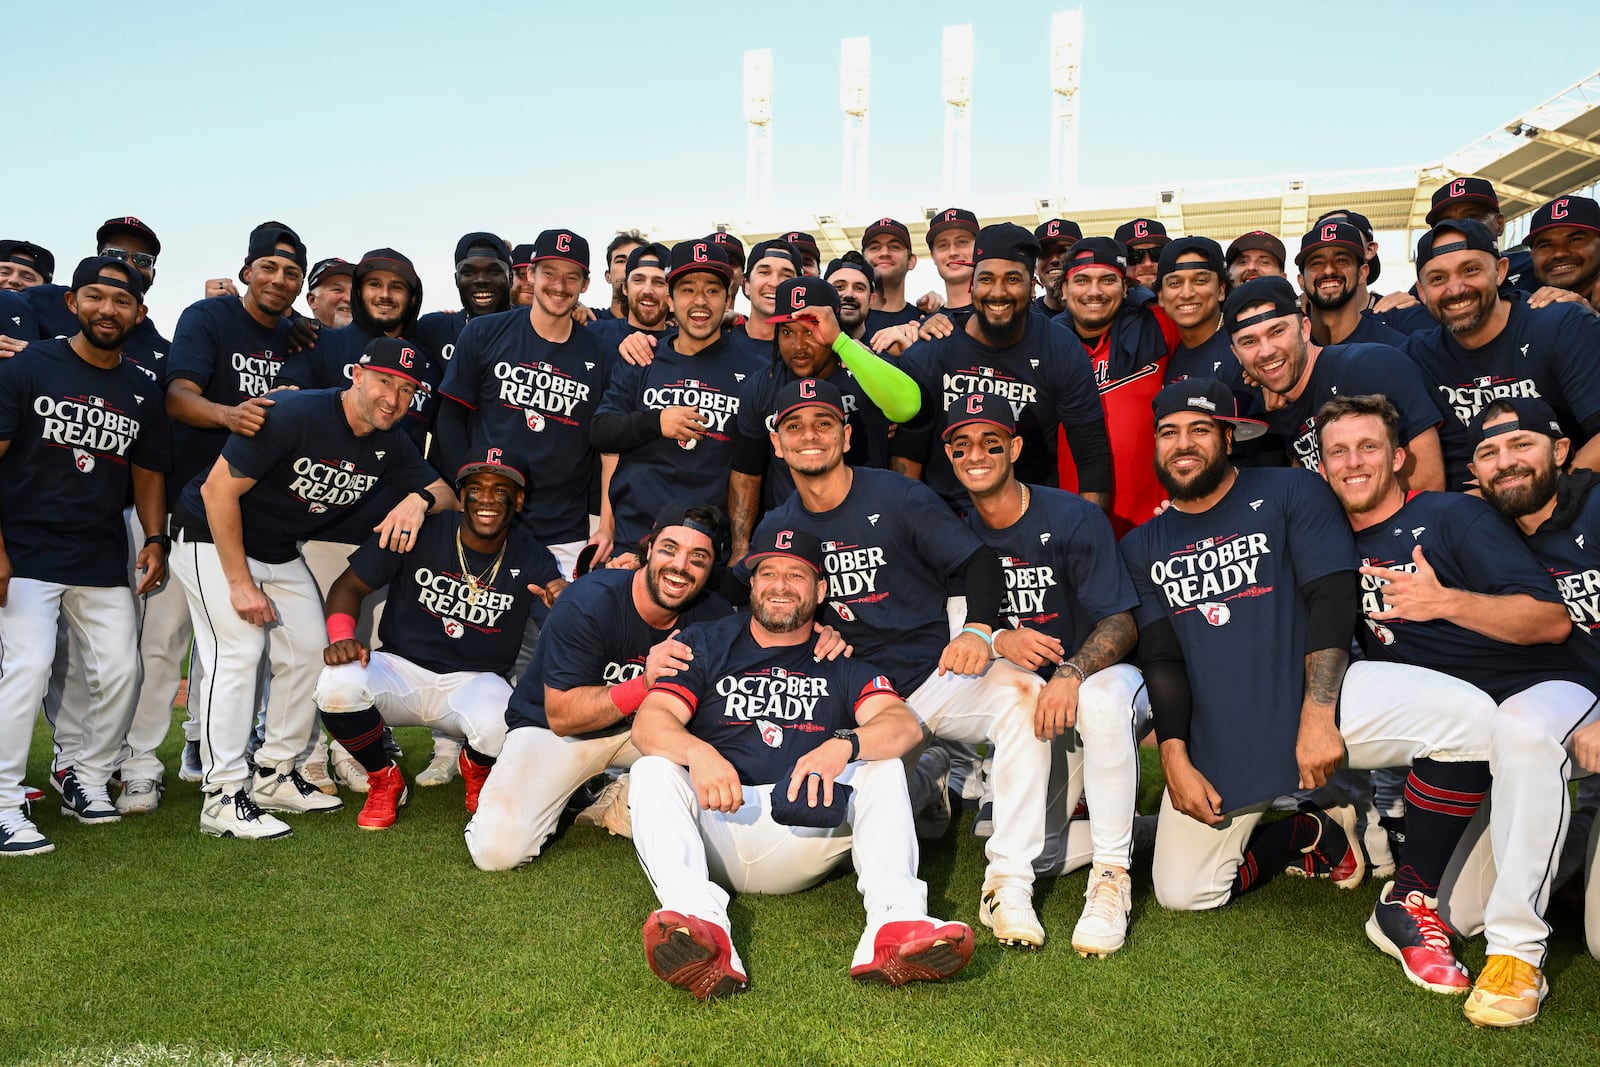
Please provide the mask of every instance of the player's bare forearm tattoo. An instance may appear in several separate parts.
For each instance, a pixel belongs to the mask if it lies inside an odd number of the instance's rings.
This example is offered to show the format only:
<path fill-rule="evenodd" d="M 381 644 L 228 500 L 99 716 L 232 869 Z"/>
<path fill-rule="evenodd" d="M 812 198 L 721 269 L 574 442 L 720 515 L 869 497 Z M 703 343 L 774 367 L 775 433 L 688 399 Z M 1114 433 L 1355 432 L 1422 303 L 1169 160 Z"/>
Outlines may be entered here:
<path fill-rule="evenodd" d="M 762 484 L 759 479 L 735 475 L 730 478 L 729 491 L 730 531 L 733 544 L 743 546 L 748 545 L 753 532 Z"/>
<path fill-rule="evenodd" d="M 1134 646 L 1137 632 L 1131 613 L 1123 612 L 1101 619 L 1093 628 L 1080 647 L 1069 659 L 1087 676 L 1121 661 Z"/>
<path fill-rule="evenodd" d="M 1317 705 L 1332 706 L 1337 703 L 1349 657 L 1348 650 L 1328 647 L 1305 655 L 1305 698 Z"/>

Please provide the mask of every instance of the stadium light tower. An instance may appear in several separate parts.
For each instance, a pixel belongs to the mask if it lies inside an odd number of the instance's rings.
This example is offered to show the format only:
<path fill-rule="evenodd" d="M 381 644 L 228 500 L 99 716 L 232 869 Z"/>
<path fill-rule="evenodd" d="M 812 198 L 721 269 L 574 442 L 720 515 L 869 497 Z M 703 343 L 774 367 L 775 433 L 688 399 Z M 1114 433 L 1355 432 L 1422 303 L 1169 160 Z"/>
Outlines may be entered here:
<path fill-rule="evenodd" d="M 945 106 L 945 135 L 943 189 L 945 203 L 964 202 L 969 195 L 970 171 L 971 114 L 970 110 L 973 61 L 973 37 L 971 24 L 944 27 L 942 43 L 942 83 Z"/>
<path fill-rule="evenodd" d="M 841 43 L 840 78 L 840 105 L 844 113 L 841 193 L 847 217 L 857 217 L 864 213 L 867 199 L 868 173 L 868 110 L 870 91 L 870 43 L 867 37 L 845 38 Z"/>
<path fill-rule="evenodd" d="M 1052 15 L 1050 85 L 1053 96 L 1051 138 L 1050 189 L 1057 202 L 1057 210 L 1062 210 L 1076 189 L 1078 174 L 1079 98 L 1080 59 L 1083 39 L 1083 17 L 1081 8 Z"/>
<path fill-rule="evenodd" d="M 744 55 L 744 113 L 747 124 L 747 211 L 752 218 L 764 218 L 770 212 L 772 195 L 772 133 L 771 114 L 772 92 L 772 55 L 770 49 L 746 51 Z"/>

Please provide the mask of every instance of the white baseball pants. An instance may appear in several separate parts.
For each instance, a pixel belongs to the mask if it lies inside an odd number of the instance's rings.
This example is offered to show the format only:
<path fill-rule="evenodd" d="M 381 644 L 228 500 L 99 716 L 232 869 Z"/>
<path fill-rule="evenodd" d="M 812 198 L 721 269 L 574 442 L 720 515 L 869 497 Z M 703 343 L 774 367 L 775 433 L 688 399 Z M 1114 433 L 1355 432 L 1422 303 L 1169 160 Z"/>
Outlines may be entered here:
<path fill-rule="evenodd" d="M 375 706 L 388 725 L 426 727 L 452 737 L 466 739 L 476 751 L 491 757 L 500 755 L 506 734 L 505 710 L 513 689 L 500 675 L 481 672 L 436 673 L 395 654 L 376 650 L 365 667 L 358 662 L 322 668 L 313 699 L 323 714 L 351 713 Z"/>

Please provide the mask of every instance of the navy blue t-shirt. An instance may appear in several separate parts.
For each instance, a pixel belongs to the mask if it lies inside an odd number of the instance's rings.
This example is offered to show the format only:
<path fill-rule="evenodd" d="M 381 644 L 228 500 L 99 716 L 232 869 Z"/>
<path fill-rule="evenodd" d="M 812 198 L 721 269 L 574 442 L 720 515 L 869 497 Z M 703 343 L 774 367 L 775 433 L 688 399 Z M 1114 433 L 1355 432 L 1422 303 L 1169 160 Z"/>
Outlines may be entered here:
<path fill-rule="evenodd" d="M 774 359 L 774 338 L 758 339 L 749 335 L 747 324 L 742 323 L 732 329 L 724 331 L 723 338 L 731 349 L 752 360 L 769 361 Z"/>
<path fill-rule="evenodd" d="M 1341 344 L 1322 347 L 1301 396 L 1281 407 L 1263 413 L 1270 429 L 1286 442 L 1289 455 L 1310 471 L 1321 471 L 1320 459 L 1314 427 L 1315 417 L 1323 405 L 1336 396 L 1385 395 L 1400 413 L 1400 442 L 1408 445 L 1416 436 L 1442 423 L 1442 416 L 1417 367 L 1401 351 L 1385 344 Z"/>
<path fill-rule="evenodd" d="M 80 332 L 80 324 L 67 307 L 65 301 L 69 288 L 61 285 L 47 284 L 30 288 L 20 293 L 0 292 L 0 333 L 24 340 L 40 338 L 69 338 Z M 171 344 L 148 317 L 135 326 L 123 343 L 122 352 L 124 359 L 133 362 L 164 387 L 165 381 L 164 366 Z"/>
<path fill-rule="evenodd" d="M 914 303 L 907 302 L 899 311 L 892 312 L 880 309 L 869 309 L 862 338 L 863 343 L 869 342 L 876 333 L 884 329 L 920 321 L 922 313 Z"/>
<path fill-rule="evenodd" d="M 470 320 L 468 313 L 464 310 L 434 312 L 423 315 L 419 318 L 413 331 L 414 339 L 427 355 L 432 366 L 436 368 L 442 380 L 443 370 L 449 363 L 460 334 Z"/>
<path fill-rule="evenodd" d="M 315 347 L 291 354 L 284 360 L 276 379 L 276 385 L 289 385 L 308 390 L 347 388 L 353 381 L 353 369 L 369 344 L 379 336 L 357 322 L 346 326 L 319 330 Z M 437 402 L 437 387 L 442 376 L 442 368 L 434 365 L 421 346 L 405 338 L 399 339 L 414 350 L 414 376 L 421 384 L 413 396 L 410 407 L 400 426 L 420 448 L 425 444 Z"/>
<path fill-rule="evenodd" d="M 1406 307 L 1393 309 L 1381 313 L 1368 309 L 1363 313 L 1364 317 L 1371 318 L 1387 328 L 1406 336 L 1431 330 L 1439 326 L 1438 322 L 1427 309 L 1425 305 L 1420 303 Z M 1374 304 L 1378 298 L 1375 294 L 1372 298 Z"/>
<path fill-rule="evenodd" d="M 922 419 L 931 419 L 942 430 L 945 412 L 954 401 L 972 392 L 996 393 L 1010 401 L 1024 447 L 1015 469 L 1018 480 L 1053 487 L 1059 485 L 1057 426 L 1104 425 L 1105 417 L 1091 365 L 1082 347 L 1070 330 L 1053 328 L 1048 319 L 1029 313 L 1024 335 L 1012 346 L 994 349 L 959 328 L 948 337 L 917 342 L 906 351 L 900 368 L 917 382 L 922 392 Z M 968 500 L 935 433 L 926 460 L 923 479 L 951 505 L 960 508 Z"/>
<path fill-rule="evenodd" d="M 1551 405 L 1576 447 L 1589 440 L 1584 428 L 1600 423 L 1600 319 L 1586 308 L 1566 303 L 1530 310 L 1523 293 L 1503 289 L 1511 303 L 1509 321 L 1498 336 L 1476 350 L 1464 349 L 1443 326 L 1410 336 L 1406 351 L 1422 370 L 1424 379 L 1434 388 L 1445 417 L 1440 432 L 1449 489 L 1469 486 L 1468 464 L 1473 450 L 1467 429 L 1475 416 L 1496 398 L 1537 395 Z"/>
<path fill-rule="evenodd" d="M 830 739 L 836 731 L 857 726 L 856 711 L 866 699 L 879 694 L 899 697 L 891 682 L 867 661 L 845 657 L 815 660 L 816 634 L 803 644 L 763 647 L 752 634 L 750 618 L 741 614 L 687 628 L 677 637 L 693 650 L 693 659 L 684 672 L 658 680 L 651 691 L 669 694 L 684 703 L 692 714 L 686 728 L 694 736 L 712 745 L 737 771 L 742 784 L 755 787 L 779 782 L 797 760 Z"/>
<path fill-rule="evenodd" d="M 766 359 L 755 360 L 731 347 L 724 338 L 691 356 L 679 355 L 673 343 L 675 332 L 660 343 L 648 368 L 619 363 L 597 414 L 625 415 L 644 410 L 659 411 L 672 406 L 695 406 L 706 420 L 707 430 L 698 441 L 682 441 L 659 436 L 620 456 L 609 487 L 618 545 L 634 544 L 648 533 L 659 510 L 671 501 L 726 506 L 735 421 L 740 409 L 740 396 L 747 380 L 767 369 Z"/>
<path fill-rule="evenodd" d="M 517 683 L 506 712 L 508 729 L 530 726 L 549 729 L 544 703 L 546 685 L 560 692 L 594 685 L 617 685 L 642 675 L 650 649 L 679 628 L 731 615 L 734 609 L 721 597 L 707 591 L 680 612 L 671 628 L 658 630 L 646 624 L 633 603 L 632 584 L 637 571 L 601 569 L 577 579 L 563 590 L 539 636 L 531 662 Z M 587 736 L 603 736 L 628 730 L 632 721 L 626 719 Z"/>
<path fill-rule="evenodd" d="M 983 543 L 926 485 L 887 471 L 855 467 L 851 489 L 840 506 L 825 512 L 806 511 L 798 493 L 763 518 L 752 542 L 761 542 L 769 530 L 797 529 L 821 539 L 827 578 L 828 618 L 861 657 L 876 663 L 902 693 L 911 694 L 934 670 L 950 637 L 945 602 L 956 590 L 958 572 Z M 741 564 L 738 574 L 748 576 Z"/>
<path fill-rule="evenodd" d="M 1491 595 L 1527 594 L 1543 602 L 1563 603 L 1554 581 L 1506 518 L 1480 499 L 1457 493 L 1424 492 L 1415 494 L 1386 522 L 1358 531 L 1355 544 L 1365 566 L 1415 573 L 1414 549 L 1419 546 L 1444 587 Z M 1372 620 L 1372 614 L 1386 609 L 1381 578 L 1362 575 L 1364 625 L 1357 632 L 1367 658 L 1426 667 L 1473 683 L 1499 701 L 1542 681 L 1564 679 L 1591 686 L 1573 654 L 1562 645 L 1510 645 L 1446 621 Z"/>
<path fill-rule="evenodd" d="M 155 472 L 167 472 L 171 462 L 169 425 L 160 388 L 126 359 L 110 370 L 93 366 L 78 356 L 65 340 L 32 341 L 21 353 L 0 362 L 0 440 L 11 442 L 0 461 L 0 524 L 14 575 L 60 584 L 84 586 L 126 586 L 128 549 L 122 510 L 131 490 L 131 464 Z"/>
<path fill-rule="evenodd" d="M 389 587 L 379 631 L 381 647 L 437 674 L 464 671 L 506 675 L 515 665 L 529 617 L 541 618 L 543 601 L 528 589 L 529 583 L 545 584 L 560 577 L 559 568 L 552 554 L 520 528 L 512 527 L 497 571 L 494 554 L 477 553 L 457 542 L 464 514 L 447 510 L 426 518 L 409 553 L 400 553 L 380 547 L 377 535 L 373 535 L 350 556 L 349 567 L 369 588 Z M 471 575 L 481 577 L 475 591 L 463 571 L 461 558 Z"/>
<path fill-rule="evenodd" d="M 1571 492 L 1579 479 L 1583 480 L 1583 499 L 1569 523 L 1561 524 L 1548 519 L 1534 534 L 1526 536 L 1526 543 L 1554 579 L 1575 626 L 1565 645 L 1586 665 L 1592 680 L 1590 688 L 1595 691 L 1600 682 L 1600 492 L 1593 491 L 1595 481 L 1593 473 L 1581 469 L 1563 478 L 1563 494 Z"/>
<path fill-rule="evenodd" d="M 979 538 L 999 555 L 1005 574 L 1006 596 L 1001 613 L 1011 628 L 1028 627 L 1060 640 L 1069 658 L 1101 619 L 1135 608 L 1139 602 L 1124 567 L 1110 521 L 1103 511 L 1075 494 L 1046 487 L 1030 487 L 1029 508 L 1009 528 L 991 529 L 973 507 L 966 510 L 966 522 Z M 1055 668 L 1053 664 L 1039 668 L 1040 675 L 1048 678 Z"/>
<path fill-rule="evenodd" d="M 24 294 L 8 290 L 0 290 L 0 334 L 17 340 L 32 341 L 41 338 L 37 316 L 33 306 Z"/>
<path fill-rule="evenodd" d="M 231 408 L 250 398 L 265 396 L 275 385 L 276 376 L 287 354 L 290 332 L 289 321 L 280 318 L 270 327 L 264 327 L 249 315 L 239 297 L 216 297 L 195 302 L 180 316 L 167 361 L 167 384 L 182 378 L 197 384 L 206 400 Z M 178 512 L 178 496 L 197 473 L 211 469 L 230 433 L 222 428 L 199 429 L 174 420 L 172 434 L 174 463 L 167 485 L 168 511 Z"/>
<path fill-rule="evenodd" d="M 574 327 L 568 340 L 558 343 L 545 340 L 534 330 L 528 309 L 520 307 L 472 319 L 462 331 L 445 372 L 441 393 L 469 408 L 470 445 L 474 454 L 495 446 L 520 464 L 530 478 L 522 516 L 535 537 L 546 545 L 582 540 L 588 536 L 589 488 L 599 469 L 599 457 L 590 440 L 591 423 L 609 383 L 616 353 L 607 354 L 586 329 Z"/>
<path fill-rule="evenodd" d="M 609 318 L 595 320 L 586 326 L 587 331 L 599 342 L 609 355 L 616 357 L 618 345 L 627 337 L 634 333 L 642 333 L 657 340 L 658 345 L 670 330 L 664 325 L 654 330 L 645 330 L 633 326 L 627 318 Z"/>
<path fill-rule="evenodd" d="M 1338 344 L 1342 345 L 1365 344 L 1380 344 L 1403 350 L 1408 335 L 1385 324 L 1370 314 L 1361 314 L 1356 327 Z"/>
<path fill-rule="evenodd" d="M 37 337 L 42 338 L 70 337 L 79 331 L 79 323 L 65 304 L 65 297 L 69 290 L 65 285 L 47 283 L 23 290 L 22 294 L 31 304 L 37 324 Z"/>
<path fill-rule="evenodd" d="M 1304 695 L 1304 659 L 1308 612 L 1299 590 L 1316 579 L 1357 568 L 1353 539 L 1343 511 L 1322 479 L 1307 470 L 1262 467 L 1241 469 L 1228 493 L 1208 511 L 1192 515 L 1173 507 L 1125 535 L 1120 546 L 1140 602 L 1135 618 L 1141 629 L 1164 617 L 1170 619 L 1185 659 L 1193 699 L 1188 748 L 1191 761 L 1221 794 L 1223 811 L 1235 811 L 1297 789 L 1299 773 L 1295 752 Z"/>
<path fill-rule="evenodd" d="M 358 438 L 345 417 L 340 390 L 282 391 L 260 432 L 252 437 L 230 436 L 220 455 L 242 476 L 257 481 L 239 500 L 243 521 L 243 543 L 247 557 L 269 564 L 286 563 L 298 557 L 298 541 L 315 539 L 381 488 L 396 490 L 403 496 L 433 483 L 439 477 L 422 458 L 411 438 L 399 429 L 377 430 Z M 210 468 L 193 478 L 181 495 L 182 523 L 187 540 L 212 542 L 201 490 Z"/>
<path fill-rule="evenodd" d="M 769 434 L 775 429 L 775 409 L 778 392 L 798 378 L 786 365 L 780 361 L 746 380 L 735 424 L 736 436 L 762 442 L 767 458 L 763 481 L 763 508 L 769 510 L 788 498 L 794 491 L 793 478 L 786 463 L 776 457 Z M 839 389 L 851 435 L 850 446 L 844 457 L 847 464 L 887 469 L 889 465 L 889 421 L 847 369 L 840 365 L 826 380 Z"/>

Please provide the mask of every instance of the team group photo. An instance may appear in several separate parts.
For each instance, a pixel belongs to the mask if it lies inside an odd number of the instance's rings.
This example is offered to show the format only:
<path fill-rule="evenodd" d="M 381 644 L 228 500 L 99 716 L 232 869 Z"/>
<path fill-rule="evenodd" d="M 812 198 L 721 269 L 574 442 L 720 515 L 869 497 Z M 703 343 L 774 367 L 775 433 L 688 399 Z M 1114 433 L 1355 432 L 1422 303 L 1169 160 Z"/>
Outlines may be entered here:
<path fill-rule="evenodd" d="M 804 26 L 731 6 L 698 31 L 644 4 L 601 17 L 513 4 L 454 14 L 420 3 L 364 13 L 292 3 L 273 13 L 181 5 L 151 13 L 106 68 L 53 15 L 17 11 L 67 109 L 17 117 L 0 246 L 0 875 L 8 929 L 0 1062 L 24 1064 L 767 1063 L 1593 1062 L 1600 1049 L 1600 71 L 1475 46 L 1457 61 L 1485 81 L 1448 104 L 1416 50 L 1442 26 L 1409 10 L 1395 42 L 1341 36 L 1343 100 L 1309 92 L 1314 26 L 1223 27 L 1210 15 L 1115 8 L 818 12 Z M 1226 62 L 1234 79 L 1195 78 L 1183 56 Z M 1600 19 L 1574 8 L 1568 33 L 1592 40 Z M 266 29 L 290 16 L 289 55 Z"/>

